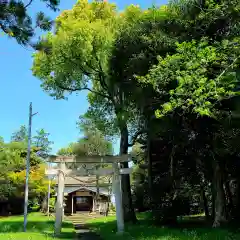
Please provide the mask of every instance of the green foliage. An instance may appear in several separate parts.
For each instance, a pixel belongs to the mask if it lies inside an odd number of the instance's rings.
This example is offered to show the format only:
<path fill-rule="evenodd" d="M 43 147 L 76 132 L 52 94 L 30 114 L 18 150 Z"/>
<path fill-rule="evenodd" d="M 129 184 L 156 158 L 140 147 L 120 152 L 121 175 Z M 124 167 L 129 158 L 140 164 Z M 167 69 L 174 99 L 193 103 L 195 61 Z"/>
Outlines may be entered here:
<path fill-rule="evenodd" d="M 51 145 L 54 143 L 48 139 L 50 134 L 45 131 L 44 129 L 41 129 L 36 132 L 36 133 L 37 134 L 32 137 L 32 147 L 35 153 L 36 151 L 38 155 L 38 156 L 42 158 L 46 158 L 52 150 Z M 28 133 L 25 125 L 24 125 L 20 127 L 20 129 L 13 133 L 11 139 L 12 142 L 21 142 L 25 143 L 22 146 L 27 148 Z"/>
<path fill-rule="evenodd" d="M 88 125 L 86 129 L 85 127 L 87 126 L 83 126 L 84 130 L 84 137 L 79 139 L 79 141 L 75 143 L 71 143 L 68 147 L 59 149 L 58 154 L 61 155 L 75 155 L 82 156 L 87 155 L 85 156 L 94 155 L 98 155 L 102 156 L 107 155 L 111 155 L 113 154 L 113 150 L 112 143 L 105 139 L 104 135 L 98 130 L 97 129 L 89 128 L 89 126 Z"/>
<path fill-rule="evenodd" d="M 54 197 L 52 198 L 50 198 L 49 203 L 49 210 L 50 212 L 54 212 L 55 210 L 55 204 L 56 198 Z"/>
<path fill-rule="evenodd" d="M 115 214 L 116 210 L 116 206 L 115 208 L 114 204 L 110 203 L 110 207 L 109 208 L 110 212 L 114 212 Z"/>
<path fill-rule="evenodd" d="M 22 126 L 19 131 L 15 132 L 12 136 L 12 141 L 8 143 L 1 141 L 0 144 L 0 167 L 2 170 L 0 176 L 1 185 L 0 188 L 0 200 L 3 204 L 7 201 L 13 213 L 22 213 L 23 209 L 22 205 L 24 196 L 25 182 L 26 168 L 27 146 L 27 131 L 25 126 Z M 34 142 L 31 148 L 30 157 L 30 166 L 29 189 L 29 197 L 30 201 L 37 198 L 39 201 L 47 193 L 48 189 L 48 182 L 45 178 L 45 165 L 43 165 L 42 155 L 39 153 L 39 149 L 43 148 L 45 151 L 49 150 L 49 144 L 51 143 L 48 139 L 48 133 L 47 135 L 43 129 L 37 133 L 38 135 L 34 138 Z M 6 209 L 4 210 L 9 211 L 4 204 L 1 206 Z M 14 201 L 19 202 L 15 205 Z"/>
<path fill-rule="evenodd" d="M 45 16 L 45 15 L 42 11 L 38 12 L 36 16 L 36 20 L 35 25 L 32 19 L 29 9 L 33 1 L 31 0 L 27 3 L 23 1 L 9 0 L 11 1 L 1 1 L 0 6 L 0 13 L 1 11 L 0 20 L 0 27 L 2 31 L 10 37 L 15 38 L 19 44 L 27 45 L 28 44 L 32 45 L 31 41 L 35 34 L 35 28 L 39 28 L 46 31 L 51 29 L 52 23 L 49 17 Z M 48 6 L 51 10 L 56 11 L 59 4 L 59 0 L 40 0 Z"/>
<path fill-rule="evenodd" d="M 27 152 L 27 144 L 24 142 L 11 142 L 9 143 L 4 143 L 4 144 L 0 146 L 0 162 L 1 170 L 2 168 L 1 174 L 5 174 L 12 170 L 17 171 L 24 169 L 25 169 L 25 165 Z M 32 147 L 30 158 L 30 163 L 33 167 L 41 163 L 41 159 L 36 155 L 36 149 Z"/>
<path fill-rule="evenodd" d="M 99 73 L 106 72 L 107 66 L 107 58 L 110 53 L 111 47 L 117 27 L 118 18 L 116 16 L 116 10 L 115 5 L 107 2 L 102 2 L 94 1 L 90 3 L 86 0 L 79 0 L 72 10 L 64 11 L 56 20 L 56 31 L 54 35 L 50 33 L 42 38 L 43 46 L 38 52 L 34 54 L 33 74 L 42 80 L 42 88 L 57 98 L 63 98 L 66 90 L 69 92 L 88 88 L 88 83 L 89 79 L 93 80 Z"/>
<path fill-rule="evenodd" d="M 169 8 L 173 15 L 172 21 L 174 24 L 176 33 L 181 36 L 184 40 L 191 41 L 192 39 L 199 40 L 203 37 L 208 37 L 212 41 L 220 41 L 224 39 L 231 39 L 236 36 L 239 36 L 240 31 L 240 26 L 239 22 L 240 16 L 239 12 L 240 4 L 238 0 L 231 0 L 233 1 L 225 0 L 220 1 L 210 0 L 203 1 L 199 0 L 173 0 L 170 4 Z"/>
<path fill-rule="evenodd" d="M 22 125 L 19 130 L 18 130 L 12 134 L 11 139 L 12 142 L 27 142 L 28 136 L 28 134 L 27 129 L 25 125 Z"/>
<path fill-rule="evenodd" d="M 51 135 L 44 130 L 45 129 L 41 129 L 37 131 L 37 135 L 33 137 L 33 145 L 37 148 L 39 149 L 38 153 L 38 157 L 39 156 L 43 158 L 46 158 L 48 156 L 52 149 L 51 146 L 53 143 L 53 142 L 49 140 L 49 135 Z"/>
<path fill-rule="evenodd" d="M 84 133 L 84 137 L 80 139 L 76 145 L 74 146 L 73 151 L 78 155 L 112 155 L 113 153 L 113 147 L 111 142 L 105 139 L 104 135 L 97 129 L 93 129 L 85 128 L 85 126 L 83 126 Z"/>
<path fill-rule="evenodd" d="M 91 105 L 90 106 L 86 113 L 79 117 L 78 125 L 80 129 L 85 128 L 93 128 L 97 129 L 103 133 L 108 139 L 113 139 L 119 134 L 119 130 L 117 124 L 117 120 L 113 110 L 110 104 L 103 98 L 96 95 L 90 93 L 89 96 L 89 101 Z"/>
<path fill-rule="evenodd" d="M 4 198 L 4 196 L 9 196 L 13 195 L 17 192 L 16 187 L 18 188 L 22 195 L 23 193 L 25 181 L 25 166 L 27 151 L 26 144 L 23 142 L 12 142 L 10 143 L 5 143 L 0 149 L 0 166 L 2 170 L 1 173 L 0 178 L 2 182 L 1 189 L 2 193 L 1 198 Z M 41 181 L 44 181 L 45 174 L 43 168 L 40 172 L 38 165 L 43 161 L 37 156 L 35 148 L 33 148 L 31 152 L 30 159 L 30 163 L 31 169 L 40 173 L 41 173 L 41 177 L 38 179 Z M 46 186 L 42 186 L 42 182 L 39 183 L 39 189 L 38 191 L 35 184 L 38 184 L 38 180 L 34 180 L 34 186 L 32 186 L 33 192 L 35 191 L 37 195 L 42 192 L 41 188 L 43 187 L 43 191 L 46 191 Z M 12 176 L 19 176 L 15 177 Z"/>
<path fill-rule="evenodd" d="M 134 208 L 138 210 L 140 212 L 145 211 L 150 209 L 149 200 L 148 181 L 148 174 L 146 169 L 142 168 L 142 166 L 146 161 L 146 154 L 143 149 L 142 150 L 143 145 L 136 143 L 132 148 L 131 152 L 132 160 L 134 164 L 133 167 L 133 171 L 131 175 L 130 175 L 132 190 L 133 196 L 133 200 Z"/>
<path fill-rule="evenodd" d="M 111 155 L 113 151 L 112 150 L 112 144 L 106 141 L 102 138 L 99 138 L 97 139 L 98 136 L 93 138 L 92 137 L 88 137 L 84 139 L 80 139 L 79 142 L 74 145 L 73 151 L 75 154 L 80 156 L 85 155 L 98 155 L 102 156 L 107 155 Z"/>
<path fill-rule="evenodd" d="M 146 153 L 145 155 L 145 153 L 143 149 L 142 150 L 143 145 L 139 143 L 135 143 L 137 144 L 134 144 L 132 148 L 131 153 L 132 160 L 134 163 L 135 164 L 139 165 L 144 163 Z"/>
<path fill-rule="evenodd" d="M 69 156 L 74 155 L 73 148 L 73 147 L 75 143 L 70 143 L 69 146 L 61 148 L 57 151 L 57 154 L 60 155 L 65 156 Z"/>
<path fill-rule="evenodd" d="M 239 93 L 235 90 L 238 82 L 238 77 L 236 73 L 236 69 L 238 65 L 239 45 L 239 39 L 235 39 L 234 41 L 223 41 L 221 44 L 211 45 L 206 41 L 202 41 L 198 43 L 195 41 L 182 43 L 177 45 L 177 54 L 169 55 L 164 58 L 159 57 L 159 63 L 151 69 L 146 77 L 140 77 L 139 80 L 144 83 L 151 83 L 156 91 L 163 95 L 168 96 L 169 100 L 162 105 L 160 110 L 156 111 L 156 116 L 161 117 L 176 109 L 180 108 L 185 112 L 194 112 L 200 115 L 216 116 L 218 111 L 215 106 L 217 102 L 236 96 Z"/>

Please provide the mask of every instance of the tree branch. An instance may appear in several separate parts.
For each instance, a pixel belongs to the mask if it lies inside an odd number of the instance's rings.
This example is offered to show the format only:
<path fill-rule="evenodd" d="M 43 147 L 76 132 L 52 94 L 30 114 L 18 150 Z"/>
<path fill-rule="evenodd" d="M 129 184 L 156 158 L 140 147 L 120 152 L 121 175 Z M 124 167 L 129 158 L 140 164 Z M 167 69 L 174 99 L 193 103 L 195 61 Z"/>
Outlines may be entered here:
<path fill-rule="evenodd" d="M 8 34 L 7 30 L 1 22 L 0 23 L 0 27 L 4 33 L 5 32 L 7 34 Z"/>
<path fill-rule="evenodd" d="M 127 146 L 131 147 L 136 143 L 138 138 L 141 134 L 146 133 L 146 129 L 142 129 L 138 131 L 137 131 L 133 137 L 132 138 L 132 142 L 127 144 L 129 145 Z"/>
<path fill-rule="evenodd" d="M 76 88 L 66 87 L 58 83 L 56 83 L 57 87 L 63 90 L 70 91 L 70 92 L 74 92 L 78 91 L 87 90 L 91 92 L 104 98 L 111 99 L 109 96 L 93 90 L 88 87 Z"/>
<path fill-rule="evenodd" d="M 102 66 L 100 61 L 97 56 L 96 51 L 95 45 L 93 45 L 94 56 L 99 66 L 99 70 L 98 72 L 100 84 L 101 84 L 102 88 L 106 90 L 107 91 L 109 90 L 107 85 L 105 81 L 105 78 Z"/>
<path fill-rule="evenodd" d="M 106 82 L 104 80 L 104 76 L 105 78 L 100 62 L 98 60 L 97 56 L 95 56 L 96 59 L 98 63 L 100 70 L 95 69 L 88 63 L 86 63 L 86 66 L 91 69 L 98 74 L 99 80 L 100 83 L 102 88 L 107 91 L 108 91 L 108 88 Z"/>
<path fill-rule="evenodd" d="M 66 87 L 56 82 L 57 87 L 58 87 L 63 90 L 74 92 L 83 90 L 87 90 L 91 92 L 104 98 L 106 98 L 112 101 L 112 99 L 111 95 L 108 90 L 106 82 L 105 83 L 103 74 L 104 75 L 102 67 L 100 62 L 97 56 L 95 51 L 95 57 L 99 65 L 100 70 L 95 69 L 88 63 L 86 63 L 86 66 L 99 74 L 99 80 L 102 88 L 107 91 L 108 94 L 107 95 L 97 91 L 95 91 L 87 87 L 81 88 L 76 88 Z M 83 74 L 90 78 L 92 77 L 92 73 L 83 68 L 85 67 L 83 66 L 79 64 L 79 65 L 74 61 L 71 59 L 69 59 L 72 65 L 81 70 Z M 76 59 L 80 59 L 80 56 L 74 56 L 74 55 L 72 51 L 71 54 Z M 61 54 L 64 56 L 64 55 L 62 52 Z M 62 62 L 63 64 L 65 63 L 63 62 Z"/>
<path fill-rule="evenodd" d="M 26 8 L 27 8 L 32 4 L 33 0 L 30 0 L 28 4 L 23 7 Z"/>
<path fill-rule="evenodd" d="M 237 56 L 229 66 L 223 71 L 221 73 L 216 79 L 216 81 L 219 81 L 222 76 L 231 68 L 232 68 L 235 63 L 239 58 L 240 56 Z"/>

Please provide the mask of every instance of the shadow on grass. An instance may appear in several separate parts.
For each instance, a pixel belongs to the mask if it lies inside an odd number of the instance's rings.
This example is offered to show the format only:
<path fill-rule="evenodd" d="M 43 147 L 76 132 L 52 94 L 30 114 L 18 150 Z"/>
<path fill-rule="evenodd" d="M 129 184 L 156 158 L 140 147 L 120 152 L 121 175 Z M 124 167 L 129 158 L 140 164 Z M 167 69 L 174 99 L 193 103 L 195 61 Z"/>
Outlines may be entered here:
<path fill-rule="evenodd" d="M 89 228 L 94 230 L 99 233 L 104 240 L 116 239 L 133 240 L 157 240 L 155 239 L 164 240 L 225 240 L 236 240 L 240 239 L 240 234 L 235 232 L 235 233 L 227 229 L 214 229 L 197 225 L 197 221 L 195 224 L 190 224 L 189 222 L 183 227 L 180 225 L 176 227 L 166 227 L 156 226 L 151 222 L 144 220 L 140 220 L 136 225 L 128 224 L 123 235 L 116 235 L 116 221 L 103 221 L 102 222 L 98 221 L 98 222 L 89 223 L 88 226 Z"/>
<path fill-rule="evenodd" d="M 203 216 L 188 216 L 190 217 L 185 217 L 178 219 L 177 224 L 174 226 L 172 227 L 177 228 L 195 229 L 207 228 L 212 229 L 211 227 L 212 225 L 212 221 L 207 221 L 205 217 Z"/>
<path fill-rule="evenodd" d="M 50 220 L 48 221 L 28 221 L 27 226 L 27 230 L 33 232 L 40 232 L 53 230 L 54 223 L 55 222 Z M 10 232 L 23 232 L 23 222 L 19 221 L 4 221 L 0 222 L 0 231 L 1 233 Z M 63 228 L 73 228 L 71 223 L 63 223 Z"/>
<path fill-rule="evenodd" d="M 54 222 L 53 220 L 39 221 L 34 220 L 29 220 L 27 224 L 27 232 L 34 233 L 39 233 L 46 236 L 46 240 L 49 237 L 53 237 L 54 229 Z M 5 234 L 12 233 L 23 232 L 23 222 L 22 220 L 16 221 L 11 220 L 10 222 L 6 217 L 6 221 L 1 221 L 0 224 L 0 233 L 7 233 Z M 68 222 L 64 222 L 62 225 L 62 230 L 63 230 L 60 236 L 58 236 L 58 239 L 73 239 L 73 237 L 75 233 L 72 224 Z"/>

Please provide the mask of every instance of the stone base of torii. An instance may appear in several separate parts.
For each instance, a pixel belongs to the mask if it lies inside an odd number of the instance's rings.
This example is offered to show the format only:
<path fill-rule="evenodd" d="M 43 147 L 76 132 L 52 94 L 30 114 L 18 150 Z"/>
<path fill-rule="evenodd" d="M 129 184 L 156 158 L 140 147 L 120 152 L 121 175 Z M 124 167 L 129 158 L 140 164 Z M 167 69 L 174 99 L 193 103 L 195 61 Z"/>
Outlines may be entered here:
<path fill-rule="evenodd" d="M 86 156 L 82 157 L 70 156 L 57 156 L 53 155 L 49 157 L 48 162 L 54 163 L 58 163 L 58 169 L 46 169 L 46 175 L 56 175 L 58 183 L 57 194 L 57 198 L 55 212 L 55 235 L 59 235 L 61 232 L 63 218 L 64 212 L 64 188 L 65 176 L 79 176 L 79 170 L 66 169 L 66 163 L 92 164 L 105 164 L 107 163 L 112 165 L 112 168 L 101 168 L 90 172 L 86 170 L 86 175 L 94 175 L 98 176 L 103 175 L 113 175 L 113 193 L 115 198 L 116 212 L 117 225 L 118 233 L 123 233 L 124 231 L 123 207 L 122 204 L 121 178 L 121 174 L 130 174 L 132 170 L 131 168 L 121 169 L 120 168 L 118 163 L 131 161 L 129 155 L 113 156 Z"/>

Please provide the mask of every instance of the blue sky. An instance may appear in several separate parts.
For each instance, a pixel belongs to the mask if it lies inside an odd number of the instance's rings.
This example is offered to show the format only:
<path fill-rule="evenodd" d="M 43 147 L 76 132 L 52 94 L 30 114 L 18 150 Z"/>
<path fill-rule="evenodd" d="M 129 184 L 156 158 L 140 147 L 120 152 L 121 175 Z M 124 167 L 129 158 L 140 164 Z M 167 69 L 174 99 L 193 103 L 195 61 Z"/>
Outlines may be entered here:
<path fill-rule="evenodd" d="M 46 94 L 40 87 L 40 82 L 37 78 L 33 77 L 30 69 L 32 64 L 32 50 L 24 48 L 16 43 L 15 40 L 0 35 L 0 60 L 1 72 L 0 103 L 1 107 L 0 116 L 0 135 L 8 142 L 12 133 L 17 130 L 20 126 L 28 123 L 28 111 L 29 103 L 33 102 L 33 111 L 39 113 L 33 119 L 32 131 L 34 132 L 38 129 L 43 128 L 50 133 L 50 139 L 54 141 L 53 152 L 55 152 L 60 148 L 65 146 L 69 143 L 77 140 L 81 135 L 79 131 L 76 127 L 76 123 L 79 115 L 84 113 L 88 107 L 88 103 L 86 97 L 88 92 L 82 92 L 77 95 L 71 95 L 67 101 L 63 100 L 55 100 Z M 144 8 L 149 6 L 153 3 L 158 4 L 165 4 L 168 0 L 114 0 L 122 11 L 128 4 L 138 4 Z M 71 9 L 76 0 L 61 0 L 60 10 Z M 44 9 L 44 5 L 37 0 L 31 7 L 31 11 L 34 15 L 39 9 Z M 53 13 L 49 11 L 49 15 L 54 18 L 60 13 Z M 117 142 L 114 146 L 115 153 L 118 153 L 118 145 Z"/>

